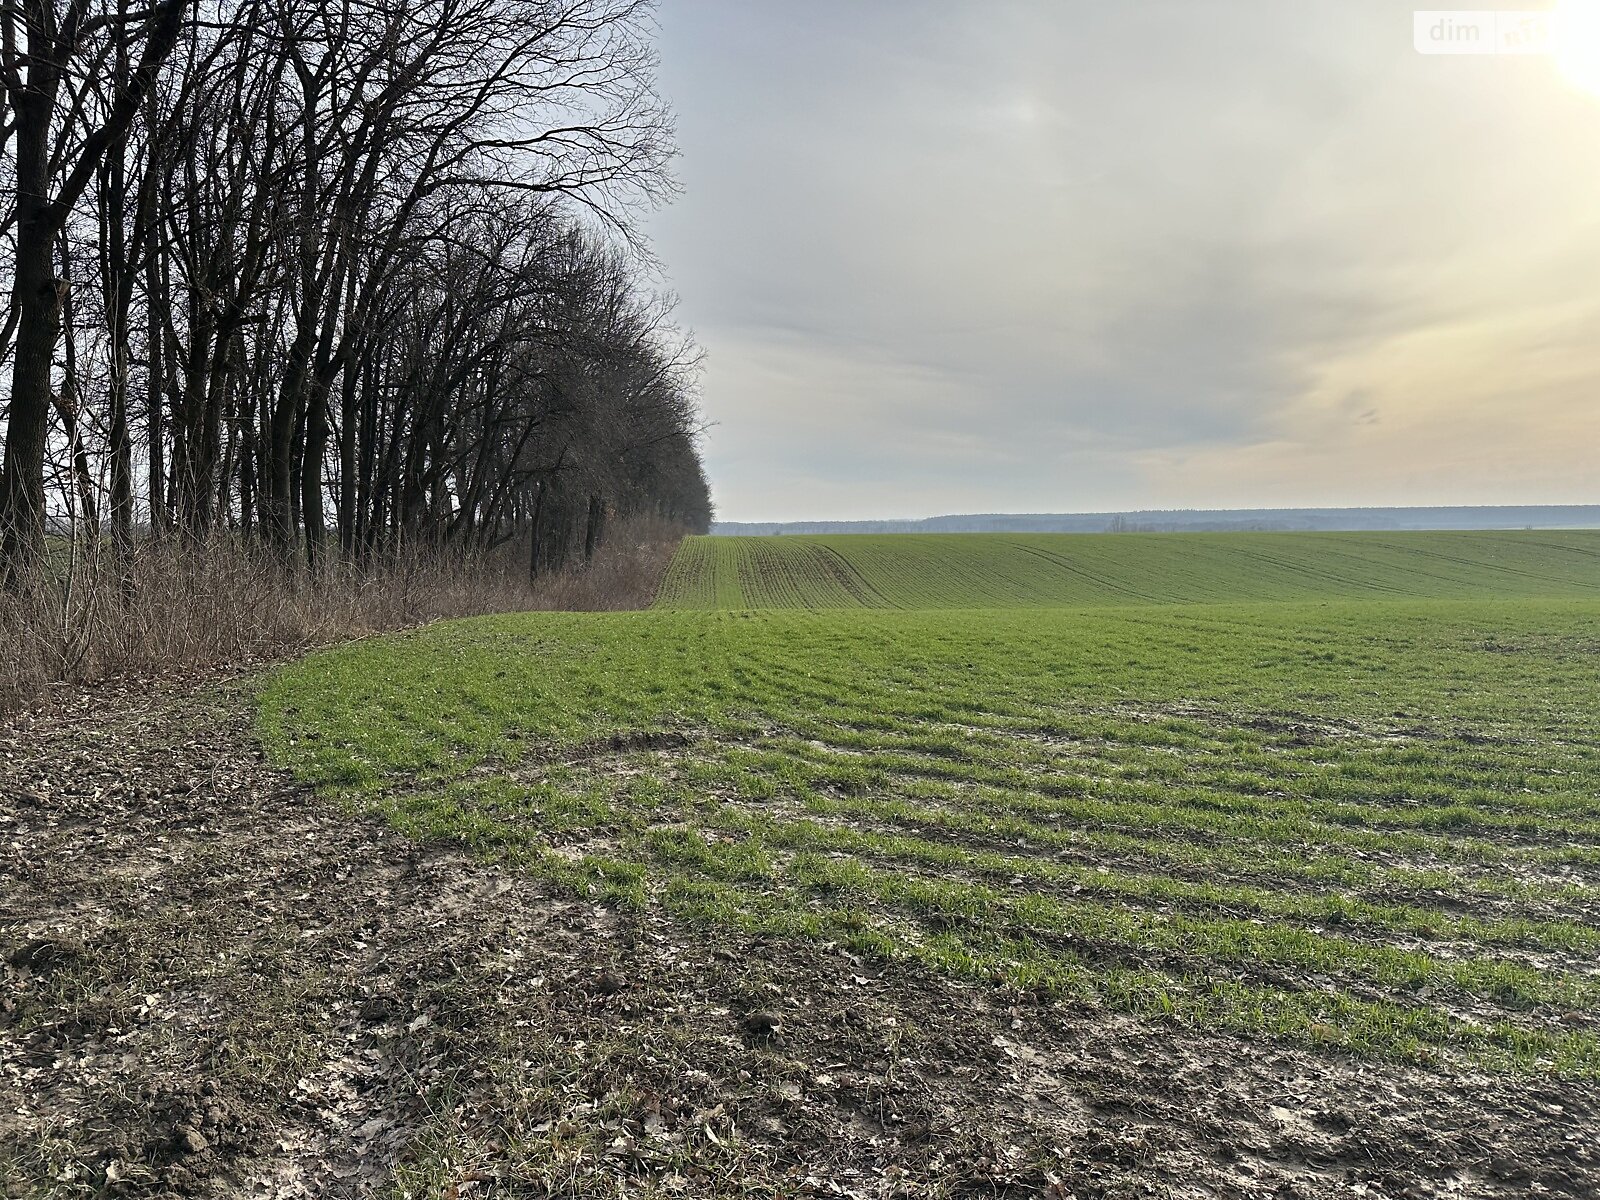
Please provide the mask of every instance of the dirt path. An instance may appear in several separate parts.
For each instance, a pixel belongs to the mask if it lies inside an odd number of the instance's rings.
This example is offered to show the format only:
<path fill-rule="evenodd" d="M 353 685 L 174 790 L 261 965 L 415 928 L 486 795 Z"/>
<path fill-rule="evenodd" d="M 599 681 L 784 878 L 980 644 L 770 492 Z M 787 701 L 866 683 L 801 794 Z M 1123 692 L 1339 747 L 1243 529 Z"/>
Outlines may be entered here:
<path fill-rule="evenodd" d="M 1334 1058 L 1049 1005 L 814 946 L 761 941 L 597 909 L 444 847 L 418 847 L 372 819 L 353 819 L 299 790 L 262 762 L 249 734 L 249 681 L 75 694 L 0 727 L 0 1195 L 482 1196 L 927 1195 L 1402 1197 L 1592 1196 L 1600 1192 L 1600 1107 L 1594 1085 L 1496 1078 Z"/>

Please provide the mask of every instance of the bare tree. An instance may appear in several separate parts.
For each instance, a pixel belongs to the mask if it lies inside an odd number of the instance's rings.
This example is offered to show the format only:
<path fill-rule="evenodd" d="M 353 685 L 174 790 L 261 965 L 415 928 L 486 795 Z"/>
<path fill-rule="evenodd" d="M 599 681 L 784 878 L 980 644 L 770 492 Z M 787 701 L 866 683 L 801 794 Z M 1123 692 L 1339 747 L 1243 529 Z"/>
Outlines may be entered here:
<path fill-rule="evenodd" d="M 187 21 L 181 0 L 87 15 L 88 0 L 4 0 L 8 115 L 0 139 L 26 141 L 0 231 L 16 265 L 0 369 L 12 373 L 0 515 L 6 519 L 5 570 L 19 580 L 37 557 L 51 504 L 44 467 L 53 454 L 77 512 L 108 520 L 112 543 L 124 558 L 135 541 L 141 503 L 150 535 L 201 541 L 227 529 L 316 568 L 333 555 L 360 562 L 411 541 L 484 548 L 525 536 L 531 564 L 592 556 L 613 514 L 647 510 L 703 526 L 710 506 L 695 450 L 694 349 L 670 325 L 670 307 L 644 283 L 649 262 L 633 230 L 636 209 L 670 194 L 671 128 L 653 88 L 646 5 L 626 0 L 200 0 Z M 13 45 L 17 29 L 51 48 L 48 69 Z M 69 363 L 55 362 L 65 318 Z"/>
<path fill-rule="evenodd" d="M 52 392 L 53 361 L 60 330 L 67 283 L 54 269 L 53 255 L 73 208 L 93 179 L 107 151 L 123 141 L 158 73 L 177 41 L 187 0 L 161 0 L 152 7 L 134 10 L 121 0 L 114 11 L 91 13 L 89 0 L 8 0 L 0 9 L 0 78 L 6 97 L 4 144 L 16 143 L 12 211 L 5 219 L 13 238 L 12 296 L 7 328 L 15 327 L 4 459 L 0 472 L 0 569 L 13 587 L 23 579 L 22 570 L 42 553 L 45 533 L 44 458 Z M 137 64 L 104 106 L 95 105 L 94 73 L 107 55 L 131 57 L 132 46 L 140 47 Z"/>

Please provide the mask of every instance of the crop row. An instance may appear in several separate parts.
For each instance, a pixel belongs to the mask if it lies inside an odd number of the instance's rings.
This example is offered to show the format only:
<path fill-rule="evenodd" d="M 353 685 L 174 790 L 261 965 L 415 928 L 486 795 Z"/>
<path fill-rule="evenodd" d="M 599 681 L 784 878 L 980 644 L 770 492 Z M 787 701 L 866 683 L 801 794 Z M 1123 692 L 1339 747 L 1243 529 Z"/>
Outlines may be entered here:
<path fill-rule="evenodd" d="M 1600 534 L 1593 531 L 1495 532 L 1127 536 L 1072 534 L 873 535 L 691 538 L 686 541 L 661 590 L 659 606 L 678 608 L 975 608 L 1302 600 L 1568 596 L 1600 597 Z"/>

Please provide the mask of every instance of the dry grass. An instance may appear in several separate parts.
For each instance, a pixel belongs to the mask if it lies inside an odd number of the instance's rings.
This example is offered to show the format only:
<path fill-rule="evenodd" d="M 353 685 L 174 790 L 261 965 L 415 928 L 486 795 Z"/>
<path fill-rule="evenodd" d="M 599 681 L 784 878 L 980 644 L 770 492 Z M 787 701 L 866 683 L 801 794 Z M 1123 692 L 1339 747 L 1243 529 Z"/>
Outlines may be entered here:
<path fill-rule="evenodd" d="M 20 706 L 56 685 L 91 683 L 110 678 L 151 676 L 282 657 L 310 647 L 447 618 L 495 612 L 538 610 L 601 611 L 643 608 L 650 604 L 683 530 L 663 522 L 640 520 L 617 523 L 593 562 L 529 581 L 521 551 L 475 555 L 418 549 L 370 566 L 335 565 L 313 574 L 232 539 L 198 546 L 152 541 L 141 545 L 124 573 L 104 543 L 57 543 L 47 576 L 21 595 L 0 592 L 0 711 Z"/>

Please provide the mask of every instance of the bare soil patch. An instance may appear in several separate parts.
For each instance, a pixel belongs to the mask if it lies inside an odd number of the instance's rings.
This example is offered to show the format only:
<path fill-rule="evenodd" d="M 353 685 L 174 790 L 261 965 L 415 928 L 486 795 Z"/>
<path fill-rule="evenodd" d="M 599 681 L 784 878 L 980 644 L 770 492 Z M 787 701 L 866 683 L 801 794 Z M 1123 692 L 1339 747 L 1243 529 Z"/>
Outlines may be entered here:
<path fill-rule="evenodd" d="M 0 1188 L 6 1196 L 258 1196 L 819 1195 L 1436 1197 L 1591 1196 L 1600 1191 L 1595 1085 L 1352 1060 L 1053 1004 L 807 943 L 764 940 L 603 909 L 442 846 L 420 845 L 311 796 L 262 762 L 250 732 L 250 679 L 64 693 L 0 726 Z"/>

